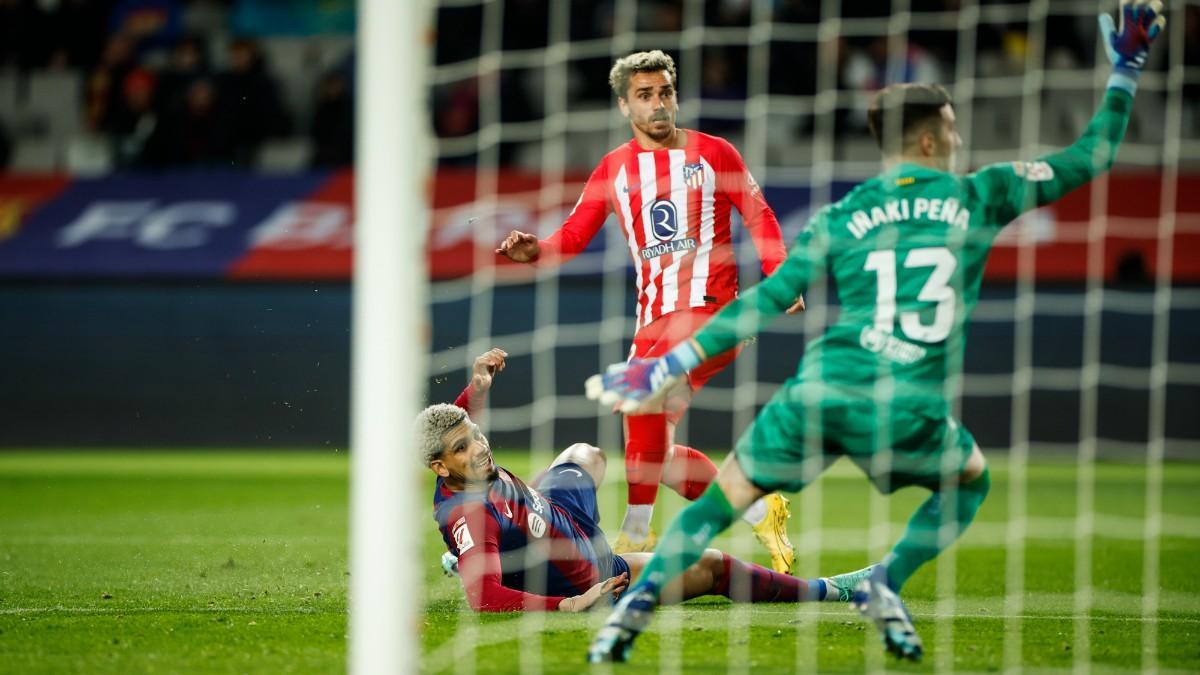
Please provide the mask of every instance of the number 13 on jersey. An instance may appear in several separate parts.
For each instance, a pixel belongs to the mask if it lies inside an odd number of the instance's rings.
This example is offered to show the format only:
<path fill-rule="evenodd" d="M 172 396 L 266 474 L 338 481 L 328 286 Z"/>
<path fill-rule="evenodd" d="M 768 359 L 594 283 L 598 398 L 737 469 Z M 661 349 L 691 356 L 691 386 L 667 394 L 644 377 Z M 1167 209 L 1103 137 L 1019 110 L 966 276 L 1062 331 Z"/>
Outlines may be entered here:
<path fill-rule="evenodd" d="M 957 259 L 947 247 L 913 248 L 904 258 L 903 267 L 907 269 L 933 267 L 932 271 L 916 298 L 917 302 L 928 302 L 937 303 L 932 324 L 922 324 L 920 313 L 916 311 L 906 311 L 899 314 L 900 326 L 906 336 L 912 339 L 928 343 L 939 342 L 946 339 L 953 327 L 957 306 L 957 295 L 949 283 L 957 265 Z M 877 279 L 876 307 L 874 318 L 875 329 L 892 334 L 897 317 L 897 253 L 893 250 L 877 250 L 868 254 L 863 270 L 875 272 Z"/>

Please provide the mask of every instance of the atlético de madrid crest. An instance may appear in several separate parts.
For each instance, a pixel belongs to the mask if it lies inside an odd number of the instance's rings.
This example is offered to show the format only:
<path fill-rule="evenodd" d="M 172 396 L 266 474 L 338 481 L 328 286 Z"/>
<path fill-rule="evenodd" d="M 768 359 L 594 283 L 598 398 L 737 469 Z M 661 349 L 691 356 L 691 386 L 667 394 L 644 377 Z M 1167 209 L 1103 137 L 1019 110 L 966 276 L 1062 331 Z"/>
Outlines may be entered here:
<path fill-rule="evenodd" d="M 696 162 L 698 163 L 686 164 L 683 167 L 683 177 L 686 184 L 691 190 L 700 189 L 703 185 L 705 176 L 702 162 Z"/>

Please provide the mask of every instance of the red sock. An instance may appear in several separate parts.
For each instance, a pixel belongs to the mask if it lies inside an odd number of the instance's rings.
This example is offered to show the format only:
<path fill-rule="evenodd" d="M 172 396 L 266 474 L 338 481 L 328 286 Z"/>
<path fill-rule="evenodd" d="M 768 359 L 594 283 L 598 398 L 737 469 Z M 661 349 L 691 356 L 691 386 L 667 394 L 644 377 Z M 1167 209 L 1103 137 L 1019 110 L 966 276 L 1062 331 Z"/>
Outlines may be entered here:
<path fill-rule="evenodd" d="M 805 580 L 772 571 L 759 565 L 738 560 L 727 554 L 723 554 L 724 576 L 714 587 L 713 594 L 722 595 L 736 602 L 799 602 L 808 598 L 808 584 Z M 749 593 L 749 598 L 745 597 L 744 593 Z"/>
<path fill-rule="evenodd" d="M 628 504 L 655 504 L 667 448 L 667 429 L 666 416 L 662 414 L 629 416 L 625 418 L 628 431 L 625 456 L 626 475 L 628 486 Z"/>
<path fill-rule="evenodd" d="M 695 501 L 708 487 L 717 476 L 717 466 L 705 455 L 696 449 L 680 445 L 673 445 L 671 449 L 672 456 L 662 472 L 662 483 L 689 501 Z"/>

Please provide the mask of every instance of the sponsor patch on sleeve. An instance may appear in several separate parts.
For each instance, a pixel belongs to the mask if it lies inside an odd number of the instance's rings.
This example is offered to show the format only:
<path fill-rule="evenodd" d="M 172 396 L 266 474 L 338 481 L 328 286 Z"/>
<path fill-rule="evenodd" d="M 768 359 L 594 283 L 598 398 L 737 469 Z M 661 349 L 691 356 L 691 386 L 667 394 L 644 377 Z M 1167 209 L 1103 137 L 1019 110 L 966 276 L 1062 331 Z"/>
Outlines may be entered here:
<path fill-rule="evenodd" d="M 465 515 L 456 521 L 452 529 L 452 533 L 455 544 L 458 549 L 459 556 L 474 547 L 475 543 L 469 531 L 466 521 Z"/>
<path fill-rule="evenodd" d="M 1022 177 L 1031 182 L 1042 182 L 1054 179 L 1054 173 L 1049 164 L 1043 161 L 1036 161 L 1034 162 L 1012 162 L 1014 172 L 1018 177 Z"/>
<path fill-rule="evenodd" d="M 756 181 L 748 171 L 746 172 L 747 182 L 751 196 L 758 196 L 761 191 L 761 189 Z"/>
<path fill-rule="evenodd" d="M 545 535 L 547 528 L 546 522 L 542 517 L 535 513 L 529 513 L 527 517 L 527 527 L 530 534 L 531 534 L 536 538 L 541 538 Z"/>

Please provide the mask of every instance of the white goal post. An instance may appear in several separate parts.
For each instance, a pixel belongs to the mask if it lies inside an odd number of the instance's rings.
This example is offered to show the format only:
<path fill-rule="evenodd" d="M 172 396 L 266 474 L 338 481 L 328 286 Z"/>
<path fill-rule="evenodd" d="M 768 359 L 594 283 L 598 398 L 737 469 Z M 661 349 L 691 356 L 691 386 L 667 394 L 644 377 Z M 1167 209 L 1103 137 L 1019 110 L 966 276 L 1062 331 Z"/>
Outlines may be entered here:
<path fill-rule="evenodd" d="M 425 236 L 428 212 L 422 187 L 428 175 L 426 144 L 429 137 L 424 107 L 429 10 L 425 0 L 359 0 L 358 26 L 355 250 L 352 339 L 351 503 L 349 671 L 356 674 L 417 672 L 420 652 L 415 628 L 420 602 L 416 557 L 421 539 L 415 525 L 418 506 L 417 473 L 404 450 L 411 446 L 411 426 L 423 395 L 426 368 Z"/>

